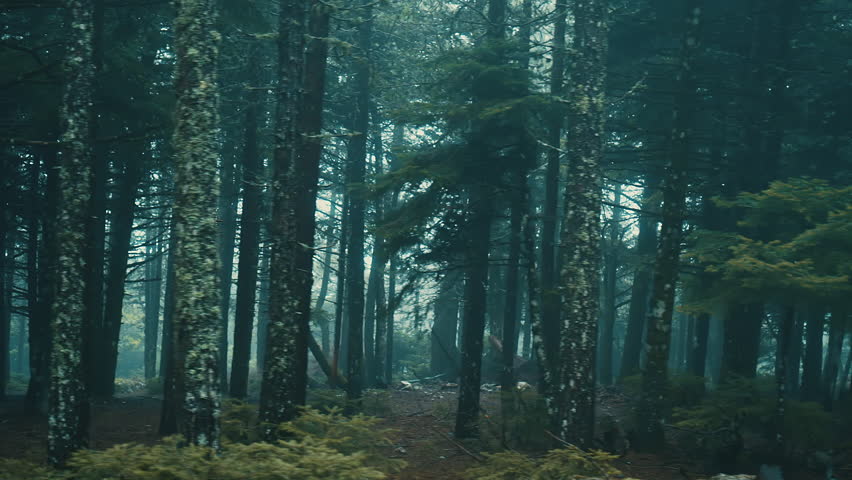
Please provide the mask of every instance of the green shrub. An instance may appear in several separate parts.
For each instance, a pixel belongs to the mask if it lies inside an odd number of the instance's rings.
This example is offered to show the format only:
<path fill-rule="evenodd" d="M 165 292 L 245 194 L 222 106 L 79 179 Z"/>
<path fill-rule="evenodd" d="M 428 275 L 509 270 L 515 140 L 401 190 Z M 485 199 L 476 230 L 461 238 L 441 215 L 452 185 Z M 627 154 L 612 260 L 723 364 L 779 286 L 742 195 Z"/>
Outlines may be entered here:
<path fill-rule="evenodd" d="M 774 444 L 772 438 L 775 432 L 776 397 L 774 379 L 769 377 L 760 377 L 756 379 L 736 378 L 730 380 L 711 393 L 699 404 L 693 407 L 674 409 L 675 426 L 699 433 L 708 438 L 708 432 L 731 434 L 727 438 L 740 438 L 745 437 L 762 439 L 764 449 Z M 831 416 L 819 403 L 788 400 L 785 407 L 784 430 L 785 439 L 790 453 L 798 453 L 831 448 L 835 441 L 832 433 L 833 421 Z"/>
<path fill-rule="evenodd" d="M 386 474 L 400 471 L 406 463 L 401 460 L 387 458 L 385 454 L 390 444 L 387 436 L 390 431 L 378 427 L 379 419 L 362 415 L 346 418 L 338 409 L 325 413 L 307 408 L 299 418 L 280 427 L 289 439 L 278 443 L 253 442 L 256 438 L 257 415 L 255 406 L 230 400 L 223 411 L 223 446 L 219 453 L 205 447 L 183 445 L 182 436 L 170 437 L 153 446 L 122 444 L 102 451 L 88 450 L 77 452 L 68 463 L 68 469 L 58 472 L 26 462 L 0 459 L 0 479 L 5 480 L 317 480 L 324 479 L 347 480 L 369 480 L 386 478 Z"/>
<path fill-rule="evenodd" d="M 379 427 L 380 419 L 360 414 L 350 417 L 343 415 L 339 409 L 332 409 L 327 413 L 322 413 L 314 409 L 306 408 L 298 418 L 280 426 L 281 430 L 296 440 L 320 439 L 325 445 L 342 454 L 351 455 L 357 452 L 363 455 L 366 465 L 378 468 L 383 471 L 395 472 L 401 470 L 405 464 L 402 460 L 387 458 L 387 452 L 391 444 L 388 438 L 392 430 Z"/>
<path fill-rule="evenodd" d="M 106 479 L 139 480 L 310 480 L 325 478 L 345 480 L 368 480 L 385 478 L 385 473 L 365 465 L 365 455 L 358 453 L 347 455 L 338 452 L 321 441 L 310 439 L 298 441 L 285 441 L 274 443 L 232 444 L 225 447 L 218 454 L 206 447 L 180 445 L 182 437 L 171 437 L 154 446 L 146 446 L 130 444 L 119 445 L 103 451 L 83 451 L 75 454 L 69 462 L 69 478 L 76 480 L 102 480 Z"/>
<path fill-rule="evenodd" d="M 145 391 L 147 387 L 147 383 L 145 379 L 141 377 L 119 377 L 115 379 L 115 394 L 127 394 Z"/>
<path fill-rule="evenodd" d="M 611 465 L 616 456 L 597 450 L 586 452 L 572 446 L 550 451 L 541 458 L 534 459 L 516 452 L 505 452 L 486 456 L 486 461 L 464 472 L 464 478 L 471 480 L 572 480 L 590 477 L 602 477 L 611 478 L 615 476 L 621 478 L 621 472 Z"/>
<path fill-rule="evenodd" d="M 7 480 L 52 480 L 61 478 L 57 472 L 46 467 L 22 460 L 5 458 L 0 458 L 0 479 Z"/>

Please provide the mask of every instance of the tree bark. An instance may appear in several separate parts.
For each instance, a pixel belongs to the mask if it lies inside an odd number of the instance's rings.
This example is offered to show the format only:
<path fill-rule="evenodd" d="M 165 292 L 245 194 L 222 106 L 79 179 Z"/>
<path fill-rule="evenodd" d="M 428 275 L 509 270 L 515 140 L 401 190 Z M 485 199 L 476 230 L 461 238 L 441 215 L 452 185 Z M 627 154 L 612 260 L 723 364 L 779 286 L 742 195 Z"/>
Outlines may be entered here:
<path fill-rule="evenodd" d="M 55 248 L 58 260 L 55 289 L 51 311 L 51 340 L 48 439 L 48 464 L 62 466 L 72 453 L 88 446 L 88 425 L 89 409 L 82 355 L 87 324 L 85 293 L 86 268 L 82 259 L 86 251 L 86 228 L 91 198 L 91 157 L 90 140 L 92 86 L 94 74 L 93 63 L 93 17 L 94 3 L 90 0 L 67 0 L 66 6 L 68 13 L 67 44 L 63 67 L 65 82 L 60 114 L 62 143 L 58 166 L 58 189 L 55 244 L 49 247 Z"/>
<path fill-rule="evenodd" d="M 626 333 L 621 361 L 620 375 L 622 379 L 639 373 L 648 307 L 653 279 L 653 260 L 656 251 L 658 218 L 653 214 L 659 209 L 658 186 L 659 180 L 655 174 L 652 172 L 646 175 L 641 210 L 639 214 L 637 242 L 634 251 L 634 255 L 637 259 L 637 265 L 633 275 Z"/>
<path fill-rule="evenodd" d="M 604 256 L 604 276 L 603 283 L 601 331 L 600 338 L 600 365 L 598 378 L 601 385 L 610 385 L 613 381 L 613 365 L 614 331 L 617 309 L 616 303 L 617 287 L 617 277 L 619 261 L 618 253 L 621 245 L 621 217 L 622 209 L 613 206 L 613 212 L 607 230 L 607 250 Z M 618 205 L 621 201 L 621 184 L 616 184 L 613 204 Z"/>
<path fill-rule="evenodd" d="M 554 380 L 558 369 L 557 354 L 559 347 L 559 334 L 560 300 L 557 288 L 556 257 L 557 217 L 559 190 L 561 139 L 564 116 L 562 110 L 554 109 L 549 120 L 547 142 L 551 145 L 547 152 L 547 158 L 545 178 L 545 194 L 541 234 L 541 292 L 542 346 L 546 351 L 546 356 L 539 355 L 542 376 L 539 383 L 539 389 L 543 394 L 550 388 L 544 375 L 546 369 Z M 566 50 L 565 46 L 567 2 L 558 1 L 555 8 L 552 62 L 550 82 L 550 94 L 557 98 L 563 94 Z"/>
<path fill-rule="evenodd" d="M 354 60 L 354 78 L 356 93 L 352 124 L 354 136 L 350 138 L 347 153 L 347 182 L 350 188 L 349 201 L 349 221 L 350 231 L 347 255 L 346 300 L 349 316 L 347 379 L 347 398 L 356 399 L 361 397 L 364 380 L 364 363 L 365 345 L 369 356 L 374 344 L 373 332 L 364 332 L 364 310 L 365 306 L 364 263 L 365 221 L 366 200 L 364 190 L 369 122 L 370 90 L 370 61 L 372 34 L 372 8 L 367 0 L 361 2 L 362 16 L 357 28 L 357 46 L 359 53 Z"/>
<path fill-rule="evenodd" d="M 806 320 L 806 344 L 802 375 L 801 398 L 805 401 L 819 401 L 822 390 L 822 383 L 823 337 L 825 323 L 824 312 L 812 305 L 807 305 L 802 312 Z"/>
<path fill-rule="evenodd" d="M 133 219 L 137 189 L 143 172 L 142 159 L 134 156 L 139 150 L 132 149 L 133 153 L 128 159 L 113 209 L 113 216 L 111 220 L 108 272 L 105 293 L 103 327 L 98 333 L 98 348 L 102 350 L 96 355 L 93 351 L 92 361 L 99 372 L 92 386 L 91 394 L 98 398 L 108 398 L 113 395 L 118 355 L 118 348 L 122 319 L 122 310 L 127 267 L 133 228 Z"/>
<path fill-rule="evenodd" d="M 456 438 L 468 438 L 478 436 L 479 405 L 484 331 L 486 318 L 486 299 L 492 216 L 494 188 L 485 181 L 472 188 L 468 208 L 470 215 L 466 233 L 464 302 L 461 341 L 461 353 L 458 406 L 454 431 Z"/>
<path fill-rule="evenodd" d="M 145 277 L 146 281 L 144 292 L 145 311 L 144 330 L 144 374 L 146 379 L 157 377 L 157 344 L 159 332 L 161 294 L 162 290 L 163 262 L 163 238 L 162 218 L 157 218 L 152 225 L 146 229 L 147 257 L 147 263 L 145 267 Z M 154 210 L 158 213 L 161 209 Z"/>
<path fill-rule="evenodd" d="M 95 393 L 105 369 L 104 355 L 109 351 L 108 338 L 104 321 L 105 307 L 105 290 L 106 228 L 107 188 L 109 173 L 108 149 L 103 145 L 94 144 L 92 148 L 92 164 L 90 213 L 87 217 L 87 246 L 85 254 L 87 274 L 86 283 L 86 309 L 89 313 L 86 349 L 83 354 L 88 386 Z M 102 71 L 105 54 L 104 44 L 105 0 L 95 0 L 93 15 L 93 67 L 95 71 L 93 79 L 93 115 L 89 135 L 93 140 L 100 132 L 100 119 L 96 112 L 105 111 L 102 100 Z M 98 357 L 98 361 L 93 360 Z"/>
<path fill-rule="evenodd" d="M 49 374 L 50 330 L 49 308 L 53 301 L 54 289 L 54 271 L 57 259 L 54 244 L 57 191 L 58 184 L 55 155 L 44 155 L 45 170 L 47 171 L 47 190 L 44 198 L 39 198 L 40 159 L 34 157 L 30 174 L 30 207 L 27 212 L 27 258 L 26 262 L 27 280 L 28 343 L 29 349 L 29 379 L 25 407 L 28 412 L 45 414 L 47 410 L 47 395 Z M 42 235 L 39 241 L 40 223 Z"/>
<path fill-rule="evenodd" d="M 840 308 L 835 308 L 832 312 L 831 317 L 829 335 L 828 349 L 825 361 L 824 375 L 822 380 L 823 404 L 829 412 L 833 409 L 835 400 L 837 397 L 837 381 L 840 370 L 841 357 L 845 332 L 847 312 Z"/>
<path fill-rule="evenodd" d="M 218 361 L 219 385 L 223 392 L 227 391 L 228 385 L 227 364 L 231 299 L 231 293 L 233 286 L 233 269 L 237 227 L 237 207 L 239 199 L 239 190 L 240 180 L 239 169 L 235 163 L 235 158 L 231 155 L 230 148 L 226 148 L 221 160 L 221 180 L 217 206 L 218 216 L 218 227 L 217 232 L 218 254 L 221 263 L 218 281 L 219 288 L 220 334 L 218 352 L 219 357 Z"/>
<path fill-rule="evenodd" d="M 232 397 L 241 399 L 247 397 L 252 335 L 256 304 L 262 200 L 262 188 L 264 180 L 263 166 L 258 146 L 258 128 L 262 97 L 261 89 L 251 89 L 248 95 L 248 106 L 246 110 L 243 161 L 243 204 L 241 220 L 238 271 L 230 391 Z M 255 40 L 250 47 L 248 67 L 252 86 L 260 83 L 260 47 Z"/>
<path fill-rule="evenodd" d="M 276 437 L 276 426 L 295 417 L 306 396 L 308 339 L 310 335 L 310 320 L 313 253 L 315 226 L 315 209 L 322 144 L 320 139 L 328 46 L 329 8 L 319 1 L 282 0 L 279 27 L 279 75 L 276 143 L 274 157 L 272 222 L 270 228 L 271 254 L 270 285 L 270 314 L 259 413 L 262 424 L 271 426 L 263 431 L 266 438 Z M 308 40 L 303 78 L 301 74 L 306 9 L 309 13 Z M 292 96 L 301 87 L 301 98 Z"/>
<path fill-rule="evenodd" d="M 177 413 L 177 423 L 180 432 L 190 444 L 219 448 L 220 385 L 219 358 L 221 324 L 219 276 L 221 272 L 215 239 L 217 234 L 217 163 L 218 93 L 216 77 L 219 33 L 214 30 L 216 19 L 216 3 L 212 0 L 179 0 L 174 27 L 177 64 L 176 86 L 177 100 L 173 141 L 176 170 L 174 216 L 174 228 L 177 233 L 177 245 L 174 253 L 175 285 L 174 330 L 176 334 L 175 377 L 180 407 Z"/>
<path fill-rule="evenodd" d="M 175 267 L 175 253 L 177 249 L 177 232 L 175 227 L 173 215 L 170 224 L 170 233 L 168 247 L 168 257 L 166 269 L 166 280 L 163 311 L 163 332 L 161 341 L 160 364 L 160 375 L 163 386 L 163 399 L 158 433 L 163 436 L 171 435 L 178 432 L 177 419 L 177 411 L 179 407 L 179 394 L 175 377 L 176 343 L 177 336 L 174 323 L 176 282 Z"/>
<path fill-rule="evenodd" d="M 699 31 L 701 24 L 701 4 L 699 0 L 692 0 L 686 4 L 685 20 L 678 71 L 675 81 L 677 90 L 672 113 L 672 126 L 663 192 L 662 220 L 660 239 L 654 271 L 650 310 L 647 319 L 647 362 L 642 377 L 642 391 L 639 410 L 639 425 L 640 447 L 649 451 L 661 451 L 665 445 L 663 425 L 668 415 L 669 406 L 666 401 L 669 384 L 668 363 L 675 295 L 679 271 L 680 247 L 683 223 L 686 212 L 686 199 L 688 186 L 687 171 L 693 138 L 693 120 L 698 104 L 693 66 L 699 45 Z"/>
<path fill-rule="evenodd" d="M 10 372 L 10 357 L 11 297 L 8 293 L 14 288 L 13 282 L 9 281 L 11 277 L 8 273 L 13 267 L 14 254 L 12 229 L 13 221 L 11 214 L 10 202 L 7 198 L 8 192 L 12 191 L 8 181 L 12 177 L 7 158 L 4 154 L 0 159 L 0 174 L 2 178 L 0 182 L 0 400 L 4 400 L 6 396 L 6 390 Z"/>
<path fill-rule="evenodd" d="M 704 377 L 706 376 L 706 369 L 710 327 L 710 315 L 706 313 L 700 313 L 695 321 L 695 329 L 696 333 L 695 345 L 691 353 L 692 357 L 690 361 L 690 372 L 694 375 Z"/>
<path fill-rule="evenodd" d="M 604 0 L 584 0 L 573 3 L 574 25 L 574 69 L 571 76 L 570 136 L 573 140 L 569 154 L 569 168 L 565 194 L 566 204 L 562 227 L 560 287 L 562 306 L 559 361 L 560 369 L 558 393 L 560 398 L 557 421 L 561 438 L 582 448 L 591 448 L 594 434 L 597 332 L 599 305 L 600 261 L 601 163 L 603 159 L 604 138 L 606 62 L 608 47 L 608 2 Z"/>

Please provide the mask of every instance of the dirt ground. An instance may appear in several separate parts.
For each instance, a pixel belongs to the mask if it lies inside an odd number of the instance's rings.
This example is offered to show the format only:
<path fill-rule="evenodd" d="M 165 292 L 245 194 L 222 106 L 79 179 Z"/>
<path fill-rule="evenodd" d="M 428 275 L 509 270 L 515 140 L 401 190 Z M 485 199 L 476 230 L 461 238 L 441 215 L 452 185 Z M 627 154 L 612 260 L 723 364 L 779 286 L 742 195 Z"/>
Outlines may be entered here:
<path fill-rule="evenodd" d="M 454 480 L 463 478 L 460 473 L 481 460 L 484 448 L 480 442 L 460 442 L 452 438 L 453 414 L 456 399 L 454 391 L 435 386 L 416 390 L 391 390 L 386 395 L 383 416 L 385 426 L 394 430 L 389 456 L 406 460 L 408 465 L 402 472 L 391 477 L 397 480 Z M 160 398 L 141 395 L 120 396 L 109 403 L 93 404 L 92 421 L 90 436 L 93 448 L 100 449 L 119 443 L 133 442 L 147 444 L 156 442 L 160 403 Z M 38 462 L 45 458 L 46 419 L 24 413 L 22 396 L 14 396 L 0 403 L 0 457 L 27 459 Z M 707 477 L 697 463 L 679 458 L 676 452 L 663 457 L 629 453 L 618 460 L 616 466 L 631 477 L 649 480 L 690 480 Z M 788 476 L 787 480 L 821 480 L 825 478 L 813 472 L 801 472 Z M 620 405 L 613 399 L 603 399 L 603 414 L 619 414 Z M 496 394 L 483 393 L 484 410 L 496 409 Z"/>

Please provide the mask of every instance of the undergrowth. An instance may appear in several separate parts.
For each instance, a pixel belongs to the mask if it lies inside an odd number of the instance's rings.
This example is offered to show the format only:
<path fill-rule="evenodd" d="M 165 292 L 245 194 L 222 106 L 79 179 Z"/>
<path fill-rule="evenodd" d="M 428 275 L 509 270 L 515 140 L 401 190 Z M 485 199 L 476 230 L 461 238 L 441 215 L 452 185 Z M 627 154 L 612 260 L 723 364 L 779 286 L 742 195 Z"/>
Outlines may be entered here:
<path fill-rule="evenodd" d="M 255 407 L 239 402 L 230 402 L 223 413 L 222 448 L 218 452 L 201 446 L 184 445 L 180 436 L 165 438 L 156 445 L 122 444 L 103 450 L 86 450 L 74 453 L 65 470 L 58 471 L 17 460 L 0 460 L 0 479 L 7 480 L 284 480 L 362 480 L 385 479 L 387 474 L 400 471 L 406 463 L 401 460 L 387 458 L 385 451 L 390 445 L 387 436 L 391 431 L 377 427 L 379 419 L 360 414 L 348 418 L 334 407 L 325 413 L 307 407 L 296 420 L 280 425 L 283 440 L 273 443 L 260 442 L 256 436 L 257 416 Z"/>
<path fill-rule="evenodd" d="M 505 452 L 487 455 L 484 462 L 464 472 L 464 478 L 468 480 L 577 480 L 590 477 L 620 478 L 624 479 L 622 473 L 611 464 L 618 456 L 601 451 L 594 450 L 587 452 L 573 446 L 552 450 L 539 458 L 533 458 L 517 452 Z"/>

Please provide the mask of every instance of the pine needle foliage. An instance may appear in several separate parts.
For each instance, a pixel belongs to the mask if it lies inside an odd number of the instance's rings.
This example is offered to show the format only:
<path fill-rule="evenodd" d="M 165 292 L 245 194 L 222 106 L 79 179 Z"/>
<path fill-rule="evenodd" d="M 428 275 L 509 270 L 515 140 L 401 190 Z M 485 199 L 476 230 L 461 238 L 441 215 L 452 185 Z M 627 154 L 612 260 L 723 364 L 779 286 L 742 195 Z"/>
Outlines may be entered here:
<path fill-rule="evenodd" d="M 218 451 L 206 447 L 186 444 L 181 436 L 167 437 L 156 445 L 122 444 L 103 450 L 85 450 L 77 452 L 69 461 L 66 470 L 58 471 L 17 460 L 0 459 L 0 477 L 4 480 L 325 480 L 381 480 L 405 467 L 405 461 L 386 458 L 389 430 L 378 427 L 379 419 L 362 415 L 347 418 L 337 408 L 325 413 L 306 408 L 302 416 L 279 427 L 287 434 L 288 440 L 275 443 L 255 442 L 257 416 L 255 406 L 233 401 L 224 410 L 222 449 Z"/>
<path fill-rule="evenodd" d="M 464 472 L 464 478 L 470 480 L 574 480 L 596 478 L 624 478 L 621 472 L 611 464 L 618 456 L 597 450 L 584 451 L 574 446 L 568 446 L 564 448 L 552 450 L 540 458 L 533 458 L 517 452 L 503 452 L 486 456 L 486 461 Z"/>
<path fill-rule="evenodd" d="M 698 405 L 687 408 L 678 408 L 674 410 L 675 427 L 696 433 L 706 448 L 715 448 L 714 438 L 751 438 L 754 448 L 773 448 L 774 423 L 776 419 L 775 380 L 768 377 L 753 379 L 736 377 L 727 381 L 711 393 Z M 818 403 L 793 401 L 787 402 L 784 424 L 784 432 L 791 453 L 804 453 L 833 447 L 837 439 L 833 438 L 833 418 Z"/>

